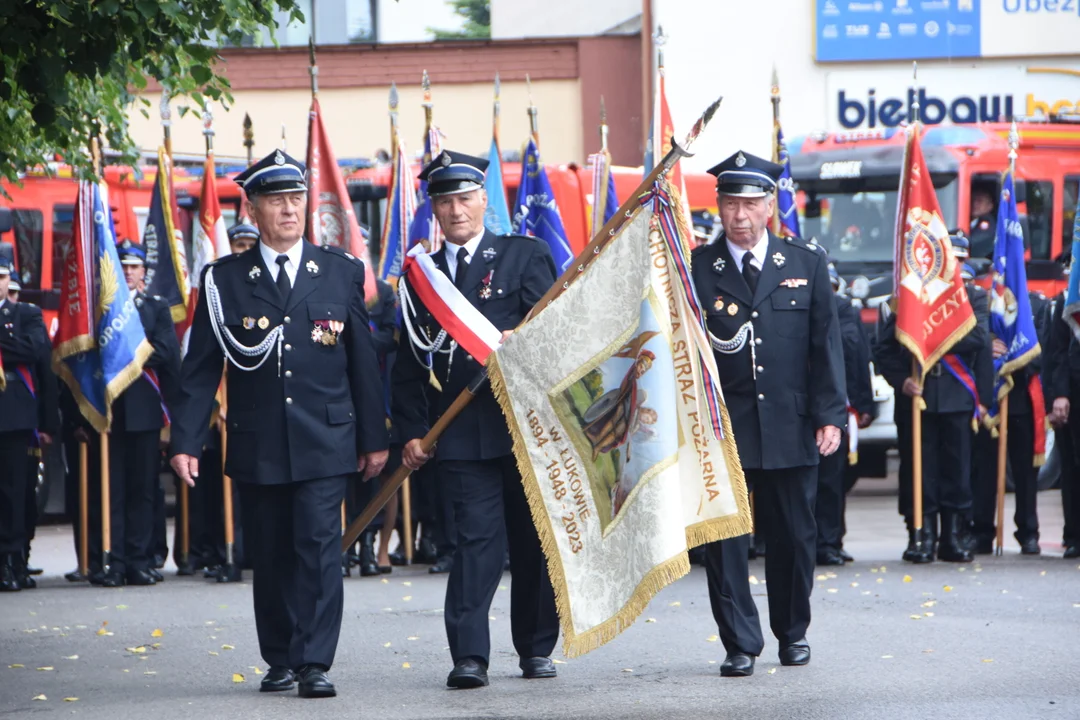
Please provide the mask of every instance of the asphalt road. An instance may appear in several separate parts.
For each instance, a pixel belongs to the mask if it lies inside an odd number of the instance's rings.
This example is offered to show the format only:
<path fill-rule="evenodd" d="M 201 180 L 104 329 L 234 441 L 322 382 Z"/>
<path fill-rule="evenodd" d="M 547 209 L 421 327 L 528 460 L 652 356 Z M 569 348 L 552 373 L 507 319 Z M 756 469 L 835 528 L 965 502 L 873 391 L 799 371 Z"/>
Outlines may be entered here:
<path fill-rule="evenodd" d="M 252 617 L 250 583 L 223 585 L 169 575 L 163 586 L 108 590 L 67 584 L 61 574 L 73 566 L 69 526 L 43 528 L 33 559 L 47 569 L 38 590 L 0 596 L 0 717 L 165 718 L 285 718 L 327 716 L 374 718 L 771 718 L 1080 718 L 1080 563 L 1061 559 L 1059 495 L 1053 491 L 1040 494 L 1044 555 L 1022 558 L 1014 541 L 1003 558 L 981 557 L 979 564 L 911 566 L 898 561 L 905 537 L 892 497 L 875 493 L 872 483 L 849 501 L 847 547 L 858 561 L 833 573 L 819 572 L 813 599 L 812 664 L 802 668 L 781 668 L 771 637 L 751 679 L 721 679 L 718 667 L 724 656 L 709 609 L 704 572 L 700 567 L 656 597 L 636 625 L 608 645 L 582 658 L 560 660 L 558 680 L 520 680 L 509 634 L 509 574 L 491 608 L 494 649 L 489 689 L 450 692 L 443 685 L 450 666 L 441 613 L 445 576 L 428 576 L 425 568 L 399 569 L 386 579 L 347 578 L 345 619 L 333 676 L 339 698 L 315 701 L 257 693 L 261 663 Z M 766 623 L 765 584 L 754 587 Z M 756 580 L 764 576 L 761 560 L 750 564 Z"/>

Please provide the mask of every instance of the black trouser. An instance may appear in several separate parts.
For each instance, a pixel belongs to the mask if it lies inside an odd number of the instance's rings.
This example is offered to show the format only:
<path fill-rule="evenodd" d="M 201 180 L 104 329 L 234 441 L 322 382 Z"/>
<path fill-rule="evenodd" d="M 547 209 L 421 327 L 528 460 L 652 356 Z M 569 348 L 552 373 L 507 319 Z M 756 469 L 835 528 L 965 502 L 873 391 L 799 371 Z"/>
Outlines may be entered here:
<path fill-rule="evenodd" d="M 444 617 L 452 658 L 455 663 L 467 657 L 475 657 L 488 664 L 490 652 L 489 609 L 501 577 L 508 543 L 513 575 L 511 585 L 511 629 L 514 645 L 520 657 L 548 657 L 555 646 L 560 630 L 547 566 L 525 496 L 520 476 L 513 455 L 493 460 L 479 461 L 439 461 L 438 472 L 452 499 L 457 531 L 457 546 L 447 586 Z"/>
<path fill-rule="evenodd" d="M 454 508 L 454 498 L 446 481 L 441 474 L 442 463 L 428 463 L 414 474 L 421 492 L 428 498 L 431 505 L 429 513 L 433 520 L 432 539 L 435 543 L 438 557 L 452 557 L 455 553 L 458 541 L 457 521 Z"/>
<path fill-rule="evenodd" d="M 153 510 L 152 529 L 147 554 L 152 563 L 156 557 L 160 557 L 164 561 L 168 556 L 167 525 L 164 488 L 161 484 L 160 479 L 161 467 L 160 463 L 154 475 L 154 486 L 152 490 Z"/>
<path fill-rule="evenodd" d="M 965 515 L 972 509 L 971 470 L 972 415 L 968 412 L 942 413 L 922 412 L 923 516 L 936 516 L 939 512 Z M 910 469 L 907 480 L 899 484 L 899 497 L 900 511 L 910 523 L 913 498 Z M 911 418 L 908 412 L 906 429 L 907 441 L 906 453 L 910 455 Z M 904 402 L 910 400 L 905 397 L 899 401 Z M 898 440 L 900 435 L 900 425 L 898 424 Z M 901 454 L 906 451 L 901 444 Z"/>
<path fill-rule="evenodd" d="M 748 488 L 754 490 L 758 521 L 757 533 L 764 535 L 768 552 L 764 561 L 771 630 L 783 648 L 804 638 L 811 620 L 810 599 L 814 578 L 816 532 L 814 517 L 814 498 L 817 482 L 817 466 L 773 470 L 744 469 Z M 764 645 L 757 608 L 750 591 L 748 564 L 749 535 L 706 545 L 706 568 L 713 616 L 718 625 L 720 637 L 727 651 L 760 655 Z"/>
<path fill-rule="evenodd" d="M 249 546 L 254 566 L 253 596 L 256 625 L 262 658 L 271 666 L 298 669 L 311 663 L 330 668 L 333 663 L 342 622 L 344 593 L 341 571 L 341 540 L 340 511 L 349 475 L 338 476 L 277 485 L 239 483 L 242 502 L 257 518 Z"/>
<path fill-rule="evenodd" d="M 1061 469 L 1060 482 L 1063 516 L 1063 545 L 1067 547 L 1073 545 L 1080 544 L 1080 477 L 1076 476 L 1080 465 L 1075 456 L 1077 444 L 1075 444 L 1072 436 L 1074 423 L 1068 423 L 1062 428 L 1053 432 Z"/>
<path fill-rule="evenodd" d="M 131 432 L 114 428 L 109 435 L 110 503 L 111 538 L 110 568 L 121 573 L 148 569 L 150 561 L 147 552 L 152 543 L 154 491 L 159 484 L 160 461 L 159 430 Z"/>
<path fill-rule="evenodd" d="M 0 554 L 16 554 L 21 557 L 25 551 L 28 540 L 26 524 L 26 496 L 30 457 L 27 452 L 32 442 L 33 430 L 20 430 L 10 432 L 0 433 Z"/>
<path fill-rule="evenodd" d="M 27 450 L 28 456 L 26 478 L 27 485 L 25 495 L 25 527 L 26 541 L 25 554 L 29 557 L 31 543 L 36 535 L 36 528 L 39 518 L 37 500 L 37 485 L 40 462 L 48 448 L 43 446 L 35 439 L 31 446 Z"/>
<path fill-rule="evenodd" d="M 845 470 L 848 465 L 849 434 L 845 430 L 842 434 L 839 449 L 831 455 L 821 457 L 819 461 L 815 506 L 814 513 L 817 530 L 816 548 L 819 553 L 827 549 L 839 551 L 842 546 L 844 529 L 845 493 Z"/>
<path fill-rule="evenodd" d="M 1014 521 L 1016 526 L 1015 538 L 1021 543 L 1032 537 L 1037 540 L 1039 536 L 1037 509 L 1038 471 L 1033 465 L 1034 455 L 1034 419 L 1032 413 L 1009 414 L 1007 430 L 1007 464 L 1013 478 L 1015 505 Z M 989 437 L 989 433 L 984 430 L 977 441 L 976 462 L 980 470 L 972 473 L 972 488 L 974 500 L 974 530 L 977 535 L 991 539 L 996 533 L 998 440 Z"/>

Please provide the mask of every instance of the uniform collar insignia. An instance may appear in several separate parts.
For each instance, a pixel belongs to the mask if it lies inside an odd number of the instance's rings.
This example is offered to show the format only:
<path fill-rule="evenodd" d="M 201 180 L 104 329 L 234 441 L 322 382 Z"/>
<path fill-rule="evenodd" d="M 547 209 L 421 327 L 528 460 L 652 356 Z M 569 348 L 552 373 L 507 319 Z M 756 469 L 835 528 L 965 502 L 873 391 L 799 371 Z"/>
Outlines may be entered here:
<path fill-rule="evenodd" d="M 714 261 L 712 265 L 714 272 L 721 274 L 724 270 L 726 266 L 726 260 L 722 257 L 717 257 Z"/>
<path fill-rule="evenodd" d="M 248 273 L 249 279 L 254 280 L 261 276 L 261 270 L 259 266 L 255 264 Z"/>
<path fill-rule="evenodd" d="M 781 252 L 777 252 L 773 254 L 772 259 L 777 268 L 783 267 L 786 261 L 785 256 Z"/>
<path fill-rule="evenodd" d="M 484 250 L 482 254 L 486 262 L 491 262 L 496 256 L 497 252 L 494 247 L 489 247 Z"/>
<path fill-rule="evenodd" d="M 313 274 L 318 273 L 319 269 L 317 264 L 313 260 L 309 260 L 306 264 L 306 268 L 308 272 Z"/>

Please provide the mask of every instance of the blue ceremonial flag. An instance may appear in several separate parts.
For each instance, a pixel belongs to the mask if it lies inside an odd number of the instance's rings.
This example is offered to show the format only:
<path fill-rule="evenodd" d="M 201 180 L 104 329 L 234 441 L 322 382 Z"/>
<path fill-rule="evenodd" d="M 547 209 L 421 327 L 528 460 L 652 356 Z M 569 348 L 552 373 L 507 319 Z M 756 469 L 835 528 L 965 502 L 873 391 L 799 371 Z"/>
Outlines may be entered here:
<path fill-rule="evenodd" d="M 779 225 L 777 235 L 801 237 L 794 186 L 791 175 L 790 159 L 779 123 L 775 127 L 776 134 L 775 138 L 778 162 L 784 167 L 779 179 L 777 197 L 777 208 Z"/>
<path fill-rule="evenodd" d="M 487 196 L 487 205 L 485 213 L 485 226 L 494 233 L 500 235 L 511 233 L 513 229 L 508 207 L 501 164 L 501 158 L 497 139 L 493 136 L 489 152 L 489 161 L 485 181 L 485 188 Z"/>
<path fill-rule="evenodd" d="M 590 156 L 593 172 L 591 234 L 594 235 L 618 212 L 619 204 L 616 192 L 614 178 L 611 172 L 611 157 L 607 149 Z"/>
<path fill-rule="evenodd" d="M 434 216 L 431 200 L 427 193 L 427 181 L 421 181 L 420 185 L 417 210 L 409 227 L 408 240 L 406 252 L 419 242 L 424 244 L 429 253 L 433 253 L 441 247 L 441 231 Z M 438 130 L 432 126 L 426 134 L 425 139 L 423 162 L 425 166 L 441 153 L 441 142 Z"/>
<path fill-rule="evenodd" d="M 158 171 L 152 193 L 147 221 L 143 236 L 142 243 L 146 255 L 145 266 L 146 271 L 144 293 L 159 296 L 169 305 L 173 322 L 186 321 L 189 292 L 183 246 L 176 234 L 175 201 L 171 178 L 171 162 L 163 147 L 158 149 Z"/>
<path fill-rule="evenodd" d="M 74 215 L 73 236 L 64 257 L 58 329 L 54 339 L 53 368 L 70 389 L 83 413 L 98 432 L 107 430 L 111 424 L 111 404 L 143 371 L 143 364 L 154 350 L 148 341 L 132 296 L 127 287 L 117 253 L 115 233 L 106 186 L 81 181 Z"/>
<path fill-rule="evenodd" d="M 403 146 L 399 140 L 393 167 L 382 237 L 382 253 L 379 266 L 379 278 L 396 286 L 397 279 L 402 273 L 407 236 L 415 214 L 416 195 L 413 185 L 413 174 Z"/>
<path fill-rule="evenodd" d="M 514 219 L 515 232 L 543 239 L 548 245 L 559 273 L 566 269 L 574 259 L 561 218 L 552 188 L 540 159 L 535 140 L 530 137 L 522 162 L 521 182 L 518 189 Z"/>
<path fill-rule="evenodd" d="M 1074 216 L 1069 279 L 1065 299 L 1065 305 L 1063 309 L 1063 316 L 1077 338 L 1080 339 L 1080 264 L 1078 260 L 1080 256 L 1080 196 L 1078 196 L 1077 205 Z"/>
<path fill-rule="evenodd" d="M 1014 188 L 1014 179 L 1011 171 L 1004 176 L 999 207 L 993 263 L 990 303 L 990 328 L 993 335 L 1005 343 L 1008 352 L 994 361 L 996 379 L 995 386 L 995 400 L 1000 401 L 1013 387 L 1012 373 L 1022 368 L 1041 352 L 1038 340 L 1027 287 L 1024 256 L 1025 252 L 1023 233 L 1018 216 Z M 991 411 L 991 419 L 996 417 L 996 408 Z"/>

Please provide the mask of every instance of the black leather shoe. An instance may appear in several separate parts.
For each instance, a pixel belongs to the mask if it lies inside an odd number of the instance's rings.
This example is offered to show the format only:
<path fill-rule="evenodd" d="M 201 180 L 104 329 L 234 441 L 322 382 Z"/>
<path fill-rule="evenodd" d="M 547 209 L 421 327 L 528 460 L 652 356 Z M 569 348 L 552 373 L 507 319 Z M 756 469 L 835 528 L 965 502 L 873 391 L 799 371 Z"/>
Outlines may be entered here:
<path fill-rule="evenodd" d="M 390 553 L 389 556 L 392 566 L 404 566 L 408 564 L 404 549 L 399 545 L 398 549 Z"/>
<path fill-rule="evenodd" d="M 19 575 L 13 555 L 8 554 L 0 558 L 0 592 L 13 592 L 22 590 Z"/>
<path fill-rule="evenodd" d="M 275 666 L 270 668 L 267 674 L 262 680 L 260 684 L 260 692 L 275 692 L 291 690 L 295 683 L 294 673 L 291 669 L 286 667 Z"/>
<path fill-rule="evenodd" d="M 68 582 L 86 582 L 88 578 L 84 575 L 82 573 L 77 567 L 76 569 L 72 571 L 65 574 L 64 577 Z"/>
<path fill-rule="evenodd" d="M 298 676 L 298 695 L 303 698 L 323 698 L 336 696 L 336 689 L 328 677 L 327 671 L 320 666 L 314 665 L 309 665 L 300 669 Z"/>
<path fill-rule="evenodd" d="M 386 566 L 378 565 L 377 568 L 380 574 L 392 574 L 393 570 L 393 566 Z"/>
<path fill-rule="evenodd" d="M 1063 558 L 1066 559 L 1071 559 L 1080 558 L 1080 544 L 1072 544 L 1065 547 Z"/>
<path fill-rule="evenodd" d="M 166 561 L 165 557 L 156 553 L 151 559 L 151 567 L 155 569 L 160 569 L 165 567 Z"/>
<path fill-rule="evenodd" d="M 815 563 L 819 566 L 842 566 L 845 562 L 843 558 L 836 549 L 830 547 L 826 547 L 818 550 Z"/>
<path fill-rule="evenodd" d="M 432 565 L 438 559 L 437 550 L 434 541 L 427 537 L 425 532 L 425 536 L 422 536 L 419 542 L 417 551 L 413 558 L 415 563 Z"/>
<path fill-rule="evenodd" d="M 114 569 L 102 575 L 100 586 L 112 588 L 123 587 L 126 583 L 125 573 Z"/>
<path fill-rule="evenodd" d="M 755 657 L 746 653 L 736 652 L 729 652 L 721 666 L 720 671 L 722 677 L 744 677 L 751 676 L 754 671 Z"/>
<path fill-rule="evenodd" d="M 215 566 L 209 567 L 209 566 L 203 569 L 203 577 L 206 579 L 216 579 L 220 572 L 220 566 Z"/>
<path fill-rule="evenodd" d="M 361 535 L 359 559 L 360 575 L 364 577 L 376 576 L 380 574 L 378 565 L 376 561 L 374 547 L 374 533 L 370 532 L 366 532 Z"/>
<path fill-rule="evenodd" d="M 43 569 L 41 568 L 27 567 L 27 574 L 34 576 L 39 576 L 43 574 Z"/>
<path fill-rule="evenodd" d="M 783 666 L 798 666 L 807 665 L 810 661 L 811 653 L 809 643 L 804 639 L 780 649 L 779 654 L 780 661 Z"/>
<path fill-rule="evenodd" d="M 450 556 L 445 556 L 438 559 L 436 563 L 429 568 L 429 574 L 440 574 L 449 573 L 453 566 L 453 558 Z"/>
<path fill-rule="evenodd" d="M 1021 549 L 1021 554 L 1026 555 L 1041 555 L 1041 549 L 1037 537 L 1030 537 L 1020 541 Z"/>
<path fill-rule="evenodd" d="M 989 555 L 994 553 L 994 542 L 995 538 L 993 536 L 979 535 L 975 535 L 974 550 L 973 549 L 974 554 L 983 555 Z"/>
<path fill-rule="evenodd" d="M 148 568 L 147 573 L 153 578 L 155 582 L 164 582 L 164 577 L 160 571 L 156 568 L 150 567 L 152 568 Z"/>
<path fill-rule="evenodd" d="M 157 584 L 155 579 L 149 570 L 129 570 L 126 574 L 126 584 L 134 586 L 148 586 Z"/>
<path fill-rule="evenodd" d="M 519 665 L 522 671 L 522 677 L 526 679 L 532 679 L 553 678 L 557 676 L 556 666 L 551 659 L 547 657 L 520 658 Z"/>
<path fill-rule="evenodd" d="M 957 513 L 943 511 L 941 517 L 941 533 L 938 545 L 938 557 L 941 561 L 966 563 L 973 561 L 973 554 L 965 548 L 961 540 L 961 532 L 964 521 Z"/>
<path fill-rule="evenodd" d="M 36 580 L 25 570 L 20 574 L 19 581 L 21 589 L 35 589 L 37 586 Z"/>
<path fill-rule="evenodd" d="M 841 548 L 839 550 L 839 554 L 844 561 L 845 562 L 854 562 L 854 558 L 845 549 Z"/>
<path fill-rule="evenodd" d="M 487 686 L 489 683 L 486 665 L 478 660 L 470 657 L 457 662 L 454 668 L 449 674 L 447 680 L 447 687 L 461 689 L 469 689 Z"/>
<path fill-rule="evenodd" d="M 91 585 L 100 586 L 104 584 L 105 575 L 104 571 L 97 569 L 91 569 L 88 580 Z"/>

